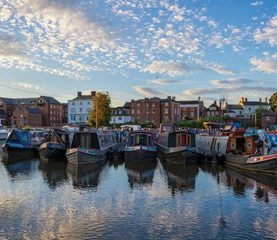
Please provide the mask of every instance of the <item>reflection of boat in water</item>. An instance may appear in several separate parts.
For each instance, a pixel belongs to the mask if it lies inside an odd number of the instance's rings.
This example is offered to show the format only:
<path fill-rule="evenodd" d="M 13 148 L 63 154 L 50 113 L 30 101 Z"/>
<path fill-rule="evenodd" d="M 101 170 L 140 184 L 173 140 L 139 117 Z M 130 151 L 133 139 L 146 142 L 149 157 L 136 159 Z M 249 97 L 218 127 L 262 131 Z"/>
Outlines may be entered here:
<path fill-rule="evenodd" d="M 155 170 L 157 166 L 157 160 L 152 160 L 150 161 L 147 160 L 143 161 L 125 161 L 125 167 L 127 171 L 128 179 L 129 184 L 130 182 L 130 187 L 132 188 L 134 184 L 141 185 L 152 185 L 154 176 Z"/>
<path fill-rule="evenodd" d="M 256 172 L 240 170 L 232 167 L 227 167 L 225 168 L 226 178 L 226 184 L 233 187 L 236 193 L 238 192 L 238 187 L 244 187 L 243 191 L 244 191 L 248 188 L 252 188 L 256 186 L 256 195 L 261 195 L 262 190 L 266 196 L 268 192 L 274 193 L 272 194 L 277 194 L 277 183 L 276 176 L 266 174 L 256 173 Z M 240 192 L 243 189 L 239 189 Z"/>
<path fill-rule="evenodd" d="M 54 187 L 68 179 L 66 171 L 67 162 L 50 162 L 40 161 L 39 167 L 41 171 L 44 178 L 47 182 L 50 187 Z"/>
<path fill-rule="evenodd" d="M 96 165 L 78 166 L 70 164 L 67 165 L 67 172 L 71 177 L 73 182 L 73 186 L 77 188 L 95 188 L 98 186 L 99 182 L 100 175 L 106 163 Z"/>
<path fill-rule="evenodd" d="M 109 164 L 109 166 L 113 166 L 116 170 L 119 166 L 123 165 L 124 161 L 124 158 L 113 158 L 115 159 L 110 159 Z"/>
<path fill-rule="evenodd" d="M 39 162 L 35 160 L 26 160 L 22 161 L 9 161 L 8 163 L 4 162 L 4 165 L 10 177 L 14 179 L 19 175 L 29 175 L 33 172 L 37 171 L 38 166 Z"/>
<path fill-rule="evenodd" d="M 187 191 L 191 191 L 195 189 L 196 176 L 197 176 L 199 169 L 198 165 L 192 164 L 186 164 L 186 165 L 179 163 L 181 164 L 173 164 L 166 162 L 162 162 L 163 167 L 166 172 L 168 181 L 168 185 L 172 192 L 173 195 L 177 189 L 178 191 L 182 192 Z"/>

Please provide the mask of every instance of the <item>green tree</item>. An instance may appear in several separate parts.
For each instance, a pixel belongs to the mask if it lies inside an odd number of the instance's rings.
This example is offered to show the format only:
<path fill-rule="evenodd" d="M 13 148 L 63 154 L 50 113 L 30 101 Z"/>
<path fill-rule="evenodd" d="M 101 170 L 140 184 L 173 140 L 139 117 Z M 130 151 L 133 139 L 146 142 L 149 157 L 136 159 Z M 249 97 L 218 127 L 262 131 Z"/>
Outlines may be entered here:
<path fill-rule="evenodd" d="M 271 96 L 269 101 L 272 111 L 277 112 L 277 91 L 275 94 L 274 92 L 272 96 Z"/>
<path fill-rule="evenodd" d="M 111 115 L 111 109 L 110 104 L 111 106 L 111 100 L 109 95 L 105 93 L 97 92 L 95 96 L 93 98 L 93 104 L 94 106 L 90 113 L 89 117 L 88 122 L 92 127 L 105 126 L 109 125 L 109 123 Z"/>

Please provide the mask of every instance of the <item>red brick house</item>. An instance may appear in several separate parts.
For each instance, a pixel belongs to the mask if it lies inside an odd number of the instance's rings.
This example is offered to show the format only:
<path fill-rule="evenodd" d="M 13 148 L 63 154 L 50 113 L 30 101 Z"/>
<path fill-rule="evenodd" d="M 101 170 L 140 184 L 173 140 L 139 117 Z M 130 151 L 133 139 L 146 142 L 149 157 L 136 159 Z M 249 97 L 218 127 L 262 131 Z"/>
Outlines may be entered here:
<path fill-rule="evenodd" d="M 276 125 L 277 123 L 277 113 L 275 112 L 262 112 L 261 115 L 261 128 L 267 128 L 271 126 L 269 125 Z"/>
<path fill-rule="evenodd" d="M 204 107 L 204 103 L 198 97 L 198 100 L 179 101 L 178 101 L 180 104 L 181 120 L 189 119 L 194 120 L 198 120 L 201 116 L 205 108 Z"/>
<path fill-rule="evenodd" d="M 22 128 L 26 126 L 35 127 L 42 127 L 42 113 L 40 109 L 39 108 L 35 108 L 25 107 L 18 106 L 14 111 L 11 117 L 12 125 L 12 127 L 17 127 Z"/>

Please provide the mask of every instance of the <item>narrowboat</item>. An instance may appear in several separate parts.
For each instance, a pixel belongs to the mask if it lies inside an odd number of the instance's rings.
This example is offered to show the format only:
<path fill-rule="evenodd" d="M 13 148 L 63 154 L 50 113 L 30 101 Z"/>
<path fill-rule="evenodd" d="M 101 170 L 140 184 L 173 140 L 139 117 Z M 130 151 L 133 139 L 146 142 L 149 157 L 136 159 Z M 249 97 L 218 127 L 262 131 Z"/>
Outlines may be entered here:
<path fill-rule="evenodd" d="M 69 141 L 69 132 L 62 130 L 57 129 L 54 129 L 50 130 L 45 138 L 39 148 L 39 153 L 40 159 L 46 161 L 46 162 L 54 160 L 54 161 L 65 160 L 66 160 L 66 151 L 70 144 Z"/>
<path fill-rule="evenodd" d="M 78 132 L 74 133 L 73 140 L 71 146 L 71 148 L 67 150 L 66 155 L 69 164 L 77 165 L 77 166 L 94 164 L 95 165 L 103 163 L 107 161 L 108 157 L 108 152 L 110 148 L 116 145 L 114 141 L 113 133 L 111 131 L 97 130 L 89 130 L 87 131 Z"/>
<path fill-rule="evenodd" d="M 143 161 L 147 160 L 148 161 L 152 161 L 156 159 L 157 155 L 157 149 L 154 143 L 153 134 L 150 132 L 137 131 L 133 132 L 130 132 L 129 135 L 128 139 L 127 144 L 124 149 L 124 157 L 125 161 Z"/>
<path fill-rule="evenodd" d="M 186 162 L 196 162 L 197 160 L 195 149 L 195 133 L 183 130 L 176 131 L 174 124 L 161 124 L 159 134 L 158 141 L 156 144 L 158 151 L 158 156 L 160 160 L 165 161 L 180 163 L 181 162 L 185 163 Z"/>
<path fill-rule="evenodd" d="M 116 144 L 110 149 L 109 154 L 109 159 L 113 161 L 120 161 L 124 159 L 124 149 L 127 141 L 128 133 L 127 131 L 113 131 L 114 136 Z"/>
<path fill-rule="evenodd" d="M 20 160 L 24 159 L 33 158 L 35 157 L 35 148 L 31 140 L 30 131 L 26 130 L 23 130 L 15 129 L 10 132 L 9 133 L 7 138 L 2 147 L 3 153 L 3 160 L 8 159 L 15 159 Z"/>
<path fill-rule="evenodd" d="M 247 170 L 258 171 L 265 171 L 276 174 L 277 172 L 277 134 L 269 134 L 263 130 L 259 130 L 256 132 L 249 133 L 242 129 L 233 131 L 229 136 L 228 146 L 226 150 L 225 159 L 225 164 L 235 167 L 242 168 Z"/>

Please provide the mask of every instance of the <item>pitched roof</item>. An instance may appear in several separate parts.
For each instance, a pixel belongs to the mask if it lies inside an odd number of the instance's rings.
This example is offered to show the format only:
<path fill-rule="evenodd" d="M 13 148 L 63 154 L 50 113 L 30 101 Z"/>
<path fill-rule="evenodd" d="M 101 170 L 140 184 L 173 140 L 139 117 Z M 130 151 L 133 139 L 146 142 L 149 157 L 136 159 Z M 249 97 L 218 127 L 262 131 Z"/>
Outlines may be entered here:
<path fill-rule="evenodd" d="M 10 105 L 26 104 L 32 104 L 36 102 L 37 100 L 37 98 L 7 98 L 1 97 L 0 100 L 1 100 L 7 104 Z"/>
<path fill-rule="evenodd" d="M 226 107 L 226 109 L 231 110 L 243 110 L 243 107 L 241 105 L 237 104 L 228 104 Z"/>
<path fill-rule="evenodd" d="M 131 108 L 131 102 L 125 102 L 125 105 L 124 103 L 123 108 Z"/>
<path fill-rule="evenodd" d="M 269 103 L 267 102 L 253 101 L 247 101 L 242 103 L 244 104 L 242 105 L 255 106 L 261 106 L 261 105 L 265 106 L 269 106 Z"/>
<path fill-rule="evenodd" d="M 193 100 L 189 100 L 185 101 L 177 101 L 178 103 L 183 104 L 189 104 L 187 105 L 192 104 L 203 104 L 203 101 Z"/>
<path fill-rule="evenodd" d="M 59 101 L 52 97 L 48 96 L 40 96 L 40 98 L 42 98 L 47 102 L 50 104 L 61 104 Z"/>
<path fill-rule="evenodd" d="M 31 108 L 27 107 L 25 108 L 28 112 L 29 113 L 36 114 L 40 114 L 41 112 L 42 111 L 38 108 Z"/>

